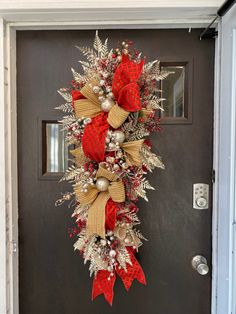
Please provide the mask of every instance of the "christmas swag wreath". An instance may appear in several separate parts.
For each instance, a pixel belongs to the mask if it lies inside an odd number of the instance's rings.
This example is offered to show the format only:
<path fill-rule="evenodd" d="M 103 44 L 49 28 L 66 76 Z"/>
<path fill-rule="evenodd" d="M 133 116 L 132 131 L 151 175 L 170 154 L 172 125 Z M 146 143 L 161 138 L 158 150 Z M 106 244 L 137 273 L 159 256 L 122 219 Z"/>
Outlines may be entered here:
<path fill-rule="evenodd" d="M 140 222 L 137 214 L 138 210 L 136 203 L 139 197 L 144 198 L 147 202 L 146 189 L 154 189 L 145 177 L 147 171 L 151 171 L 156 167 L 164 169 L 164 165 L 159 157 L 151 151 L 151 142 L 146 139 L 150 133 L 160 130 L 159 119 L 155 117 L 155 110 L 162 110 L 159 86 L 158 82 L 166 78 L 170 72 L 160 70 L 160 62 L 156 60 L 145 64 L 141 54 L 132 47 L 132 42 L 128 41 L 122 42 L 120 46 L 114 49 L 108 50 L 108 39 L 103 43 L 96 32 L 93 49 L 86 47 L 78 48 L 87 58 L 86 62 L 80 61 L 84 71 L 83 75 L 71 69 L 74 77 L 69 88 L 62 88 L 58 91 L 67 102 L 56 108 L 66 113 L 62 120 L 63 128 L 66 132 L 66 138 L 68 145 L 74 145 L 74 149 L 70 151 L 74 164 L 67 169 L 62 179 L 71 182 L 73 186 L 73 192 L 67 192 L 56 202 L 57 206 L 68 200 L 73 201 L 73 214 L 75 225 L 70 234 L 79 237 L 74 245 L 74 250 L 79 250 L 84 259 L 84 263 L 90 261 L 90 275 L 94 274 L 92 293 L 92 299 L 103 293 L 105 298 L 111 305 L 114 295 L 113 288 L 117 275 L 123 282 L 127 291 L 136 278 L 141 284 L 146 284 L 145 275 L 135 256 L 145 237 L 135 228 Z"/>

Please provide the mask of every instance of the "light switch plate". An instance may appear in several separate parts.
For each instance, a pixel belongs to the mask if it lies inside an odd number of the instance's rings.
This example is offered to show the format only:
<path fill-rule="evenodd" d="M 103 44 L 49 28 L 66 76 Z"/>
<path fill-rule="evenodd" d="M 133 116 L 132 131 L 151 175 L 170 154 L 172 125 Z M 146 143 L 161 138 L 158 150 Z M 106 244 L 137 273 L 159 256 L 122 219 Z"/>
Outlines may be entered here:
<path fill-rule="evenodd" d="M 193 208 L 201 210 L 202 209 L 208 209 L 209 207 L 209 186 L 208 184 L 200 183 L 195 183 L 197 184 L 193 184 Z"/>

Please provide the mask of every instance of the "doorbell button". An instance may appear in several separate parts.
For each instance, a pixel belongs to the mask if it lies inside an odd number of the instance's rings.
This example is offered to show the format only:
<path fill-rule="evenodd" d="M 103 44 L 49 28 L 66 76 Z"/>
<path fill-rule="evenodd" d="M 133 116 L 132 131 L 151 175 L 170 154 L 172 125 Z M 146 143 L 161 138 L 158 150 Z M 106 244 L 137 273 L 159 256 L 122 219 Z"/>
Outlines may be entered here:
<path fill-rule="evenodd" d="M 209 185 L 207 184 L 201 183 L 197 183 L 193 185 L 193 208 L 196 209 L 208 209 L 209 207 Z"/>

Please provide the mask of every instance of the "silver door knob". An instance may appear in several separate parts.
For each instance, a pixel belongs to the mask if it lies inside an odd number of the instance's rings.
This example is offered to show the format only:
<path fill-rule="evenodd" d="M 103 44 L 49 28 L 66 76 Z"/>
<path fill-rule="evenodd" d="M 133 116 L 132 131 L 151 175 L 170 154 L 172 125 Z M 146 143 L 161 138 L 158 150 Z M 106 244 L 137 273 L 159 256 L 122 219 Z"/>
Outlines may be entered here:
<path fill-rule="evenodd" d="M 201 275 L 205 275 L 209 272 L 209 268 L 207 264 L 207 259 L 204 257 L 200 255 L 196 255 L 196 256 L 192 258 L 192 267 Z"/>

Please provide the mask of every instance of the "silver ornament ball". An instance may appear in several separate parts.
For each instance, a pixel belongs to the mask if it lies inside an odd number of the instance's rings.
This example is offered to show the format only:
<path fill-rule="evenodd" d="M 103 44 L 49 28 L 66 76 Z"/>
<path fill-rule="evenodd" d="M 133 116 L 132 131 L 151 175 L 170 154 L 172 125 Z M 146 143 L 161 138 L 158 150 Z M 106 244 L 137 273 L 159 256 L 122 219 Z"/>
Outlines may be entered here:
<path fill-rule="evenodd" d="M 102 101 L 101 105 L 101 109 L 105 112 L 109 112 L 114 104 L 114 101 L 111 99 L 107 98 L 103 101 Z"/>
<path fill-rule="evenodd" d="M 96 182 L 96 186 L 99 191 L 106 191 L 108 189 L 109 185 L 109 180 L 103 177 L 99 178 L 98 178 Z"/>
<path fill-rule="evenodd" d="M 117 130 L 118 131 L 114 131 L 113 133 L 114 139 L 115 137 L 115 142 L 122 143 L 123 143 L 125 139 L 125 135 L 124 132 Z"/>

